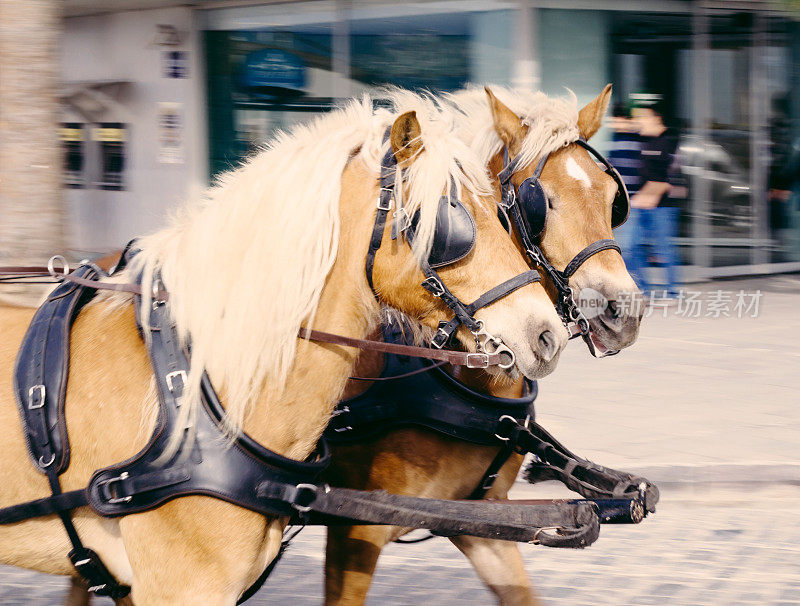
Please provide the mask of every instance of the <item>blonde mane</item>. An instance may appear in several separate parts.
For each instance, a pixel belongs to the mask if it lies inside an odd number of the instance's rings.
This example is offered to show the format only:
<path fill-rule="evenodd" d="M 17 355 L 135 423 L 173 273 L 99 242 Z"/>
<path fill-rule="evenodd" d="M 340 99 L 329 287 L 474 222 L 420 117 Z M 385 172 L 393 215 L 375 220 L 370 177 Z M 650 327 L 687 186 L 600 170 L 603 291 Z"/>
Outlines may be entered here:
<path fill-rule="evenodd" d="M 340 234 L 339 204 L 342 175 L 349 161 L 363 160 L 374 172 L 377 183 L 381 159 L 389 144 L 383 138 L 399 113 L 416 110 L 422 131 L 423 151 L 402 174 L 407 212 L 421 211 L 414 254 L 427 257 L 431 246 L 439 200 L 451 180 L 481 195 L 491 190 L 483 163 L 452 133 L 453 111 L 440 111 L 430 98 L 401 91 L 389 92 L 395 111 L 373 110 L 372 99 L 365 96 L 311 122 L 278 134 L 266 148 L 236 169 L 222 176 L 201 198 L 189 201 L 166 228 L 138 241 L 141 251 L 117 280 L 128 281 L 140 274 L 147 293 L 157 272 L 170 295 L 169 310 L 182 341 L 191 344 L 191 370 L 181 412 L 188 425 L 198 404 L 202 371 L 207 370 L 224 397 L 230 428 L 239 428 L 250 407 L 265 388 L 275 398 L 281 394 L 295 358 L 298 328 L 312 326 L 324 285 L 337 257 Z M 149 295 L 142 296 L 142 315 L 145 323 L 151 304 Z M 374 213 L 374 200 L 370 200 L 363 212 Z"/>
<path fill-rule="evenodd" d="M 577 97 L 570 91 L 566 98 L 553 98 L 539 92 L 488 85 L 496 97 L 523 120 L 530 127 L 519 152 L 519 166 L 528 166 L 541 156 L 555 151 L 579 139 Z M 457 127 L 459 138 L 467 142 L 482 161 L 487 164 L 503 147 L 503 143 L 495 129 L 484 87 L 471 87 L 443 97 L 458 110 Z"/>

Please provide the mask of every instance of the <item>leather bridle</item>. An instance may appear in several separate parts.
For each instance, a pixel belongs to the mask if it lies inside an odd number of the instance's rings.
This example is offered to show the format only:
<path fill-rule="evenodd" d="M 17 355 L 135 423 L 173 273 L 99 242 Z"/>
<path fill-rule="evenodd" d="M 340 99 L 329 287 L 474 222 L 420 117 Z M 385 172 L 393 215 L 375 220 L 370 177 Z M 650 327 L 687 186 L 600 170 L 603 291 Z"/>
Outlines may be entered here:
<path fill-rule="evenodd" d="M 570 277 L 590 258 L 603 250 L 614 250 L 621 254 L 621 248 L 613 239 L 601 239 L 591 243 L 576 254 L 563 271 L 558 270 L 547 258 L 535 241 L 525 224 L 517 197 L 517 193 L 511 179 L 518 168 L 518 156 L 510 160 L 508 145 L 504 147 L 504 167 L 498 175 L 501 188 L 500 206 L 513 222 L 522 241 L 526 254 L 532 262 L 543 270 L 552 282 L 557 292 L 556 309 L 569 333 L 569 339 L 580 337 L 585 341 L 593 356 L 600 357 L 618 354 L 618 350 L 609 350 L 599 356 L 590 336 L 590 324 L 576 303 L 573 289 L 569 283 Z M 586 149 L 595 156 L 603 160 L 606 165 L 611 166 L 603 156 L 583 139 L 573 142 Z M 549 153 L 540 158 L 534 173 L 534 178 L 538 179 L 551 153 Z"/>
<path fill-rule="evenodd" d="M 427 259 L 420 259 L 417 264 L 426 278 L 420 285 L 434 296 L 440 299 L 454 314 L 452 320 L 441 322 L 431 342 L 432 347 L 441 350 L 451 341 L 460 325 L 466 327 L 473 335 L 479 354 L 500 354 L 506 356 L 506 361 L 497 365 L 504 369 L 511 368 L 515 361 L 514 353 L 503 343 L 501 338 L 493 336 L 484 329 L 483 322 L 474 317 L 476 311 L 501 299 L 522 287 L 542 279 L 537 270 L 528 270 L 496 286 L 483 294 L 470 304 L 466 304 L 451 292 Z M 392 199 L 396 199 L 394 189 L 397 169 L 397 161 L 391 146 L 382 158 L 380 178 L 380 192 L 378 200 L 375 221 L 366 259 L 366 272 L 367 280 L 374 293 L 373 272 L 375 256 L 382 243 L 387 218 L 392 206 Z M 407 242 L 413 242 L 415 233 L 412 221 L 405 221 L 398 231 L 404 233 Z M 450 196 L 454 196 L 455 188 L 451 183 Z"/>

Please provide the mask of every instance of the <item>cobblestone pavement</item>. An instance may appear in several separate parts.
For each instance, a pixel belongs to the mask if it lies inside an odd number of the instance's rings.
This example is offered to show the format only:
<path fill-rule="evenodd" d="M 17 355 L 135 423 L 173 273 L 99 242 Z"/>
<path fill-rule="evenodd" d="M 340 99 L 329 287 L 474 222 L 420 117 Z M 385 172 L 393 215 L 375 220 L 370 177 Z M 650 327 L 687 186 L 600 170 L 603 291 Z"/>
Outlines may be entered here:
<path fill-rule="evenodd" d="M 666 493 L 658 512 L 638 526 L 603 526 L 599 540 L 587 550 L 557 550 L 521 544 L 529 574 L 545 603 L 569 605 L 629 605 L 666 604 L 678 606 L 721 605 L 787 606 L 800 604 L 800 487 L 769 487 L 757 489 L 674 490 Z M 416 545 L 391 545 L 383 553 L 367 604 L 376 605 L 434 605 L 493 604 L 494 598 L 482 585 L 466 560 L 446 539 L 437 539 Z M 320 528 L 308 528 L 299 535 L 262 591 L 250 602 L 253 606 L 271 604 L 314 605 L 321 604 L 324 533 Z M 63 595 L 66 581 L 2 566 L 0 570 L 0 603 L 5 605 L 58 604 Z M 550 490 L 525 488 L 517 491 L 516 497 L 541 496 Z M 98 604 L 111 604 L 106 600 L 94 600 Z"/>

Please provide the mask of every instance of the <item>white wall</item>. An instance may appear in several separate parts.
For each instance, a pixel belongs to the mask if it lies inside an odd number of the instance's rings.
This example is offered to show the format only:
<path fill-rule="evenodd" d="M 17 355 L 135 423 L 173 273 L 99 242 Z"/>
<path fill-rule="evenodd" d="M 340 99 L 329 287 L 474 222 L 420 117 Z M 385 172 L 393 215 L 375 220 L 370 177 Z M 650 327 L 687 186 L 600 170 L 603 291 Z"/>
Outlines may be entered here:
<path fill-rule="evenodd" d="M 538 57 L 540 62 L 542 79 L 541 90 L 549 95 L 562 96 L 566 94 L 565 86 L 576 94 L 581 107 L 595 98 L 609 81 L 610 35 L 609 14 L 603 11 L 581 10 L 563 10 L 539 9 L 538 14 Z M 604 127 L 591 142 L 602 150 L 609 136 Z"/>
<path fill-rule="evenodd" d="M 62 47 L 61 76 L 66 87 L 75 83 L 105 81 L 128 81 L 118 98 L 119 103 L 104 113 L 98 121 L 127 123 L 125 191 L 108 191 L 92 188 L 67 190 L 66 199 L 71 224 L 68 233 L 70 249 L 79 253 L 108 251 L 121 247 L 130 238 L 152 231 L 162 225 L 165 215 L 184 198 L 205 188 L 208 180 L 205 105 L 205 82 L 201 40 L 194 22 L 194 13 L 189 7 L 123 12 L 66 19 Z M 182 103 L 184 130 L 184 163 L 164 164 L 158 161 L 158 105 L 161 101 Z M 189 75 L 188 79 L 169 79 L 162 76 L 162 53 L 167 50 L 184 50 L 188 53 Z M 181 47 L 166 47 L 157 45 L 157 25 L 171 25 L 184 35 Z M 64 120 L 85 122 L 86 118 L 65 105 Z M 97 161 L 96 154 L 88 153 L 87 162 Z M 96 168 L 87 170 L 87 174 L 99 172 Z"/>

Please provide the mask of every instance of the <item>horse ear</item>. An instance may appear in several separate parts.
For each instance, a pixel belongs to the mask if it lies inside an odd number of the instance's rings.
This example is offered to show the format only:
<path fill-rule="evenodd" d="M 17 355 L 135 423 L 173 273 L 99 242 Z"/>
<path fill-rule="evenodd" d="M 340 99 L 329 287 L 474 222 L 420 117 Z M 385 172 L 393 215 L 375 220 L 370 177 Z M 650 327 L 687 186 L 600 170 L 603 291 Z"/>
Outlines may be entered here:
<path fill-rule="evenodd" d="M 421 136 L 421 128 L 418 120 L 415 111 L 409 111 L 399 116 L 395 121 L 392 127 L 391 132 L 390 139 L 393 150 L 398 163 L 406 162 L 411 160 L 422 151 L 423 147 Z"/>
<path fill-rule="evenodd" d="M 489 87 L 484 87 L 488 100 L 496 132 L 506 146 L 510 146 L 524 137 L 524 133 L 520 117 L 518 116 L 495 96 Z"/>
<path fill-rule="evenodd" d="M 602 124 L 603 117 L 607 109 L 610 102 L 612 90 L 612 84 L 608 83 L 598 96 L 579 111 L 578 122 L 579 131 L 582 138 L 587 141 L 598 131 Z"/>

